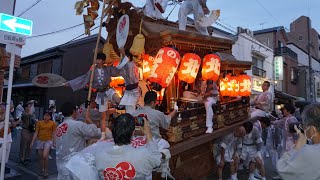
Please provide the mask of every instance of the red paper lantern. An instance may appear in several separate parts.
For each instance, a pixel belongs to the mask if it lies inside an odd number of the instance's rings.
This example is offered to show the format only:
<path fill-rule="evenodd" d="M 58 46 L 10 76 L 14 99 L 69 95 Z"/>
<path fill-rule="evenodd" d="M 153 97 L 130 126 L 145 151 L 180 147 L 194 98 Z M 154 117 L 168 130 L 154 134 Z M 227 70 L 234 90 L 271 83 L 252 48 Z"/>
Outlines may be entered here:
<path fill-rule="evenodd" d="M 239 96 L 239 82 L 238 77 L 234 76 L 231 76 L 229 79 L 228 87 L 227 89 L 229 92 L 229 96 L 231 97 L 235 97 Z"/>
<path fill-rule="evenodd" d="M 159 50 L 154 60 L 154 62 L 150 73 L 149 80 L 152 83 L 156 83 L 163 87 L 161 88 L 166 88 L 170 83 L 175 74 L 176 71 L 181 59 L 179 54 L 175 49 L 167 47 L 164 47 Z"/>
<path fill-rule="evenodd" d="M 220 73 L 220 69 L 221 59 L 218 54 L 209 54 L 204 57 L 202 65 L 202 76 L 203 80 L 210 80 L 217 81 L 219 77 Z"/>
<path fill-rule="evenodd" d="M 178 74 L 179 79 L 182 81 L 184 81 L 189 84 L 194 82 L 197 76 L 201 62 L 201 58 L 196 54 L 192 53 L 186 53 L 183 57 L 181 63 Z"/>
<path fill-rule="evenodd" d="M 142 56 L 143 60 L 143 79 L 146 79 L 144 80 L 148 79 L 148 78 L 150 75 L 151 70 L 153 63 L 154 59 L 155 58 L 147 54 L 146 54 Z"/>
<path fill-rule="evenodd" d="M 119 77 L 111 77 L 111 81 L 109 85 L 114 88 L 119 87 L 120 84 L 125 84 L 125 81 L 123 77 L 121 76 L 117 76 Z M 119 63 L 118 61 L 117 61 L 113 63 L 113 67 L 114 66 L 116 67 Z"/>
<path fill-rule="evenodd" d="M 239 84 L 240 88 L 239 93 L 240 96 L 250 96 L 251 94 L 251 77 L 247 75 L 241 75 L 237 78 L 239 79 Z"/>

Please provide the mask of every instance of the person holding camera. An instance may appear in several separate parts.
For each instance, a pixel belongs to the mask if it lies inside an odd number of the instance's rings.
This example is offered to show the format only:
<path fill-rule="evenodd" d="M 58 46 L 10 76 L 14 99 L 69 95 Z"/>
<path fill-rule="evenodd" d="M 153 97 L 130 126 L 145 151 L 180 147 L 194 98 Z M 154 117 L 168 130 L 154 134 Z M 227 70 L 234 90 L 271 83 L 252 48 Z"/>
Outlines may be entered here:
<path fill-rule="evenodd" d="M 151 175 L 153 170 L 159 166 L 161 161 L 161 154 L 158 149 L 157 143 L 153 139 L 151 130 L 148 121 L 144 118 L 143 126 L 140 126 L 142 131 L 146 137 L 146 139 L 141 141 L 137 144 L 137 142 L 133 142 L 134 137 L 133 136 L 136 127 L 135 118 L 130 114 L 127 113 L 117 116 L 113 124 L 112 131 L 113 140 L 100 141 L 88 147 L 70 159 L 66 166 L 72 173 L 75 179 L 84 180 L 111 179 L 145 179 Z"/>
<path fill-rule="evenodd" d="M 170 146 L 168 142 L 166 140 L 162 139 L 160 132 L 160 127 L 164 129 L 168 129 L 169 128 L 171 123 L 171 119 L 175 116 L 178 110 L 178 106 L 177 108 L 176 104 L 174 109 L 170 114 L 166 115 L 162 112 L 159 111 L 155 109 L 157 100 L 157 93 L 154 91 L 149 91 L 145 94 L 144 101 L 145 106 L 143 107 L 138 108 L 132 115 L 137 116 L 141 114 L 146 114 L 151 129 L 152 135 L 155 141 L 158 143 L 159 149 L 165 156 L 165 158 L 162 162 L 161 166 L 159 169 L 162 173 L 161 175 L 163 178 L 167 176 L 171 178 L 173 178 L 168 168 L 168 162 L 171 156 L 170 152 L 168 149 Z"/>
<path fill-rule="evenodd" d="M 302 126 L 298 128 L 295 124 L 294 128 L 298 135 L 298 138 L 293 149 L 285 153 L 277 163 L 277 168 L 279 173 L 283 179 L 298 180 L 304 179 L 309 180 L 313 180 L 320 179 L 320 173 L 319 169 L 320 165 L 320 103 L 315 103 L 307 106 L 304 110 L 302 114 Z"/>
<path fill-rule="evenodd" d="M 281 155 L 283 152 L 290 151 L 294 146 L 294 137 L 295 131 L 293 130 L 290 131 L 290 124 L 298 123 L 298 120 L 293 115 L 293 114 L 295 111 L 295 109 L 293 105 L 288 103 L 286 104 L 285 104 L 282 111 L 284 116 L 284 118 L 280 120 L 274 121 L 273 120 L 272 124 L 283 129 L 283 148 Z"/>
<path fill-rule="evenodd" d="M 56 128 L 56 162 L 58 173 L 58 180 L 71 180 L 72 178 L 69 171 L 65 167 L 65 165 L 72 156 L 82 150 L 86 147 L 86 139 L 93 138 L 100 138 L 101 132 L 96 126 L 90 119 L 86 119 L 85 122 L 78 121 L 75 119 L 77 115 L 76 110 L 76 106 L 72 103 L 67 102 L 62 105 L 61 109 L 62 113 L 65 118 L 63 122 Z"/>

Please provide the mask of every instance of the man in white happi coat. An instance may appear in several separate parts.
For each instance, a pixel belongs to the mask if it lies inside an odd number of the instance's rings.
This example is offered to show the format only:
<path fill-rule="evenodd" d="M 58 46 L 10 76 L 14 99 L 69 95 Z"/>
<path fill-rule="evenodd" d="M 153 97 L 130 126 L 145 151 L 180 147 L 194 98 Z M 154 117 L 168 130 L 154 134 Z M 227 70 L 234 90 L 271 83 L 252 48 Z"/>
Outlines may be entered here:
<path fill-rule="evenodd" d="M 243 126 L 246 130 L 246 134 L 243 138 L 242 151 L 241 156 L 240 156 L 243 161 L 247 160 L 250 162 L 249 169 L 250 174 L 249 175 L 249 180 L 254 180 L 256 179 L 254 176 L 255 168 L 256 164 L 258 168 L 262 177 L 261 180 L 266 180 L 265 173 L 264 165 L 262 160 L 262 156 L 260 152 L 261 149 L 263 145 L 263 142 L 260 134 L 258 128 L 256 128 L 251 122 L 247 122 L 243 124 Z"/>
<path fill-rule="evenodd" d="M 144 9 L 144 13 L 149 17 L 157 19 L 163 19 L 165 18 L 161 15 L 165 12 L 167 6 L 168 0 L 146 0 L 146 3 Z"/>
<path fill-rule="evenodd" d="M 120 51 L 122 59 L 118 66 L 117 65 L 117 69 L 121 70 L 120 74 L 125 80 L 125 85 L 126 89 L 123 97 L 121 98 L 120 105 L 125 106 L 126 113 L 132 114 L 135 111 L 138 100 L 141 95 L 141 91 L 138 85 L 139 81 L 139 72 L 138 68 L 134 62 L 133 60 L 133 56 L 130 52 L 129 50 L 125 50 L 124 48 L 121 48 Z"/>
<path fill-rule="evenodd" d="M 64 103 L 61 108 L 62 113 L 65 118 L 63 122 L 57 127 L 56 132 L 56 161 L 58 173 L 58 180 L 73 180 L 68 169 L 66 169 L 65 165 L 70 158 L 86 147 L 86 139 L 93 138 L 100 138 L 101 131 L 96 126 L 90 119 L 86 119 L 86 123 L 79 121 L 75 120 L 76 114 L 76 106 L 71 103 Z"/>
<path fill-rule="evenodd" d="M 154 141 L 158 143 L 159 151 L 165 155 L 165 159 L 162 160 L 161 165 L 161 166 L 158 171 L 162 172 L 161 173 L 161 177 L 165 179 L 168 175 L 172 180 L 173 178 L 168 168 L 169 166 L 168 167 L 169 160 L 171 156 L 169 149 L 170 146 L 168 142 L 161 137 L 160 131 L 160 127 L 164 129 L 169 129 L 171 123 L 171 119 L 176 115 L 178 108 L 175 104 L 175 108 L 170 114 L 166 115 L 162 112 L 159 111 L 155 109 L 156 105 L 157 97 L 157 93 L 154 91 L 149 91 L 145 94 L 144 101 L 145 106 L 143 107 L 138 108 L 132 115 L 137 116 L 141 114 L 146 114 L 151 130 Z"/>
<path fill-rule="evenodd" d="M 115 77 L 120 76 L 120 70 L 113 66 L 105 66 L 104 64 L 107 56 L 103 53 L 97 53 L 96 65 L 90 69 L 87 73 L 79 77 L 69 81 L 64 84 L 64 86 L 70 86 L 74 92 L 86 87 L 90 81 L 91 74 L 93 71 L 94 75 L 93 76 L 92 87 L 97 93 L 95 101 L 99 106 L 99 110 L 102 114 L 101 125 L 102 135 L 102 139 L 104 139 L 106 135 L 105 134 L 105 122 L 107 118 L 106 116 L 106 112 L 108 109 L 108 101 L 113 101 L 119 104 L 120 102 L 120 98 L 114 89 L 109 86 L 111 81 L 111 77 Z"/>
<path fill-rule="evenodd" d="M 185 0 L 182 3 L 179 10 L 178 20 L 179 24 L 179 30 L 186 30 L 187 20 L 187 15 L 194 13 L 194 24 L 199 33 L 206 35 L 208 35 L 208 32 L 207 27 L 212 25 L 218 18 L 220 15 L 220 10 L 215 10 L 208 16 L 204 16 L 210 12 L 206 4 L 207 0 Z M 183 1 L 184 0 L 179 0 L 179 1 Z"/>
<path fill-rule="evenodd" d="M 237 180 L 237 170 L 238 162 L 240 157 L 242 145 L 242 138 L 245 136 L 246 132 L 244 126 L 239 126 L 241 127 L 238 127 L 231 133 L 218 139 L 214 144 L 214 152 L 213 152 L 216 163 L 218 166 L 218 176 L 219 180 L 222 180 L 222 174 L 225 163 L 230 163 L 231 175 L 231 180 Z"/>
<path fill-rule="evenodd" d="M 133 116 L 127 113 L 120 115 L 115 119 L 112 130 L 113 139 L 98 142 L 88 147 L 77 155 L 70 159 L 66 166 L 72 173 L 75 179 L 84 180 L 111 179 L 145 179 L 151 175 L 153 170 L 159 167 L 161 160 L 161 153 L 159 152 L 157 144 L 152 137 L 152 135 L 148 121 L 144 118 L 144 126 L 141 128 L 146 138 L 134 138 L 133 136 L 135 129 L 135 120 Z"/>
<path fill-rule="evenodd" d="M 217 97 L 219 93 L 218 90 L 217 84 L 214 82 L 210 80 L 209 80 L 205 83 L 207 83 L 206 89 L 204 94 L 202 94 L 206 111 L 206 126 L 207 128 L 206 133 L 210 134 L 211 133 L 213 132 L 213 118 L 214 114 L 212 106 L 217 103 L 218 99 Z"/>
<path fill-rule="evenodd" d="M 271 109 L 272 99 L 272 93 L 268 91 L 270 86 L 270 82 L 266 81 L 262 84 L 262 88 L 263 92 L 255 98 L 249 103 L 254 107 L 250 109 L 251 113 L 251 117 L 256 117 L 258 116 L 263 117 L 267 116 L 267 113 L 269 113 Z"/>
<path fill-rule="evenodd" d="M 305 108 L 302 114 L 302 126 L 298 129 L 297 125 L 294 128 L 298 135 L 298 138 L 293 149 L 283 154 L 283 155 L 277 164 L 277 169 L 283 179 L 288 180 L 316 180 L 320 179 L 320 173 L 319 169 L 320 165 L 320 158 L 319 154 L 320 150 L 320 103 L 315 103 L 310 105 Z M 303 127 L 304 133 L 300 131 Z"/>

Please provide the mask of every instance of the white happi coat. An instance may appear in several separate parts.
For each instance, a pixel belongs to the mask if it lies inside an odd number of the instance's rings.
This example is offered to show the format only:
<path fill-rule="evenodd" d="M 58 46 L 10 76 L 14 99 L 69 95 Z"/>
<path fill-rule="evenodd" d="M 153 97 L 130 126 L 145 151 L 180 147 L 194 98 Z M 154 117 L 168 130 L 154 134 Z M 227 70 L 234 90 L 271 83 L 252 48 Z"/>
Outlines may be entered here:
<path fill-rule="evenodd" d="M 194 13 L 195 27 L 199 33 L 206 35 L 208 35 L 207 27 L 201 27 L 198 22 L 198 21 L 200 18 L 205 16 L 204 13 L 204 12 L 199 2 L 199 0 L 185 0 L 181 5 L 180 7 L 178 16 L 179 30 L 186 30 L 187 20 L 187 15 Z"/>
<path fill-rule="evenodd" d="M 147 142 L 145 137 L 137 137 L 128 145 L 118 146 L 111 140 L 96 143 L 90 146 L 85 149 L 80 153 L 70 159 L 66 166 L 72 173 L 75 178 L 82 180 L 87 180 L 108 179 L 112 177 L 115 179 L 144 179 L 151 175 L 152 171 L 160 165 L 161 159 L 162 154 L 158 151 L 158 147 L 156 143 L 152 141 L 151 142 Z"/>
<path fill-rule="evenodd" d="M 314 145 L 306 145 L 303 147 L 298 151 L 294 149 L 290 151 L 283 154 L 283 155 L 277 163 L 277 169 L 282 178 L 286 180 L 319 180 L 320 178 L 320 173 L 319 169 L 320 165 L 320 158 L 319 154 L 320 150 L 320 144 L 316 144 Z"/>
<path fill-rule="evenodd" d="M 100 138 L 101 131 L 97 128 L 95 124 L 87 124 L 80 121 L 75 120 L 68 116 L 64 121 L 64 122 L 59 125 L 56 130 L 56 161 L 58 172 L 58 180 L 73 180 L 69 172 L 65 167 L 65 165 L 71 157 L 86 147 L 86 138 Z"/>
<path fill-rule="evenodd" d="M 217 164 L 220 164 L 221 159 L 221 155 L 222 147 L 225 151 L 225 153 L 224 158 L 226 162 L 234 162 L 233 155 L 240 156 L 240 151 L 242 147 L 242 139 L 240 138 L 235 137 L 233 132 L 229 134 L 220 138 L 215 142 L 214 147 L 214 156 Z"/>

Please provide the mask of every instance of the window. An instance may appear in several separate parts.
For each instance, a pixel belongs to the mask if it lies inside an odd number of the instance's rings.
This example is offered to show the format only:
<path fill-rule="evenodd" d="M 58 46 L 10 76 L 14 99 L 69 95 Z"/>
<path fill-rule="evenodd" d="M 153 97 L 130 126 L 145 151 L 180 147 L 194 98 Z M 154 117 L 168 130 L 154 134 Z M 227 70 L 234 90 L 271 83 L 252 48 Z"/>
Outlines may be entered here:
<path fill-rule="evenodd" d="M 299 74 L 298 69 L 294 68 L 291 68 L 291 81 L 293 84 L 297 84 L 299 80 Z"/>
<path fill-rule="evenodd" d="M 38 66 L 38 74 L 47 73 L 51 73 L 52 63 L 51 61 L 46 61 L 48 62 L 39 63 Z"/>
<path fill-rule="evenodd" d="M 30 66 L 25 66 L 20 68 L 22 69 L 21 72 L 21 76 L 22 80 L 29 80 L 30 76 Z"/>
<path fill-rule="evenodd" d="M 278 41 L 278 48 L 284 47 L 284 44 L 280 41 Z"/>
<path fill-rule="evenodd" d="M 264 59 L 263 57 L 257 55 L 253 55 L 252 58 L 253 63 L 255 67 L 262 69 L 263 69 L 263 65 Z"/>

